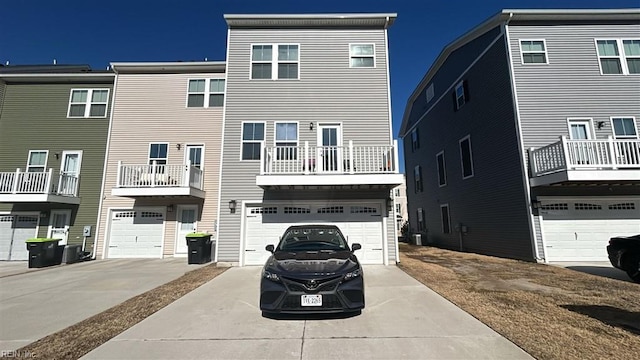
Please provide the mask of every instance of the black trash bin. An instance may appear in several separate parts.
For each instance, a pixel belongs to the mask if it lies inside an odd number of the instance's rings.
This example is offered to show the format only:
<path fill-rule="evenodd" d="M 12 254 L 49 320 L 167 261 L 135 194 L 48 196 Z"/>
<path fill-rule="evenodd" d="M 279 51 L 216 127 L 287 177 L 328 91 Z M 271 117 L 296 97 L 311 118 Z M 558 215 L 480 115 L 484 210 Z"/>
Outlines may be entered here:
<path fill-rule="evenodd" d="M 201 264 L 206 263 L 211 261 L 211 234 L 201 233 L 191 233 L 186 235 L 186 240 L 188 248 L 188 264 Z"/>
<path fill-rule="evenodd" d="M 28 268 L 38 268 L 60 264 L 61 262 L 61 252 L 58 245 L 59 239 L 41 238 L 32 238 L 26 240 L 26 245 L 29 252 L 29 257 Z"/>

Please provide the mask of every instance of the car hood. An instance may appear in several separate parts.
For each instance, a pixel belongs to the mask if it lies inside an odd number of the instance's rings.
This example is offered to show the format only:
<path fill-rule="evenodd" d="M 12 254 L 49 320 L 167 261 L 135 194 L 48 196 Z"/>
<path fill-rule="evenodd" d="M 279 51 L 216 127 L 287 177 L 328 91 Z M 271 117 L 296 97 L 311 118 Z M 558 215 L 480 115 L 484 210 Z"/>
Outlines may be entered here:
<path fill-rule="evenodd" d="M 267 268 L 271 268 L 283 274 L 289 273 L 302 274 L 332 274 L 336 273 L 341 274 L 349 271 L 353 268 L 358 266 L 357 260 L 351 252 L 347 251 L 342 251 L 338 252 L 277 252 L 271 257 L 267 263 Z"/>

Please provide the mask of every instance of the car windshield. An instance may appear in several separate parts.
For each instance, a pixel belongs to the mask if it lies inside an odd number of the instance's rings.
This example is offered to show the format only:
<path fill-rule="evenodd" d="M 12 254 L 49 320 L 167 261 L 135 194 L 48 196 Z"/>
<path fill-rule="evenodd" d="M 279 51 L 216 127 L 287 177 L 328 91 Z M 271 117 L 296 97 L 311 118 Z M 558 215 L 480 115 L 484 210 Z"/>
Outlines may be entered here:
<path fill-rule="evenodd" d="M 311 227 L 307 228 L 301 228 L 289 229 L 284 235 L 278 246 L 278 250 L 283 251 L 321 251 L 326 250 L 331 251 L 348 250 L 347 243 L 337 228 L 320 228 Z"/>

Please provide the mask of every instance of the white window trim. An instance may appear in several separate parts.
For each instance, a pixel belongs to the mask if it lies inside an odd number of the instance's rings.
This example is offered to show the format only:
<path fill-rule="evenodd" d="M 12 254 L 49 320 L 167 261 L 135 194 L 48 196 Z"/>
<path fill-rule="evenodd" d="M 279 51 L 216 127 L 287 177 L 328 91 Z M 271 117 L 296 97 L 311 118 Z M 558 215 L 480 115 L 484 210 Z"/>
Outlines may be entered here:
<path fill-rule="evenodd" d="M 76 119 L 85 118 L 106 118 L 109 109 L 110 89 L 108 88 L 74 88 L 70 90 L 68 106 L 67 118 L 78 118 Z M 87 99 L 85 103 L 85 112 L 83 116 L 71 116 L 70 111 L 72 103 L 72 97 L 74 91 L 87 91 Z M 91 101 L 93 93 L 93 91 L 104 91 L 105 89 L 107 92 L 107 102 L 98 102 L 94 103 Z M 90 116 L 91 104 L 101 105 L 105 105 L 105 112 L 104 116 Z M 73 103 L 76 104 L 81 104 L 79 103 Z"/>
<path fill-rule="evenodd" d="M 301 70 L 300 64 L 301 52 L 302 54 L 300 43 L 250 43 L 250 56 L 249 79 L 259 81 L 291 81 L 300 80 L 300 76 Z M 298 48 L 298 57 L 297 61 L 292 61 L 289 60 L 280 62 L 278 59 L 278 47 L 281 45 L 296 45 Z M 261 79 L 254 79 L 252 76 L 253 63 L 271 63 L 271 78 Z M 261 46 L 263 45 L 268 45 L 272 47 L 272 57 L 271 61 L 253 61 L 253 46 Z M 294 63 L 298 65 L 298 70 L 296 78 L 288 78 L 278 79 L 278 66 L 280 63 L 287 64 L 294 64 Z"/>
<path fill-rule="evenodd" d="M 47 150 L 29 150 L 28 155 L 27 164 L 25 170 L 27 172 L 29 172 L 29 167 L 42 167 L 40 166 L 34 166 L 29 164 L 30 162 L 32 152 L 33 153 L 39 153 L 43 152 L 46 154 L 45 157 L 45 162 L 43 166 L 43 172 L 46 172 L 47 170 L 48 159 L 49 151 Z"/>
<path fill-rule="evenodd" d="M 446 161 L 444 155 L 444 150 L 436 154 L 436 165 L 437 169 L 438 183 L 439 187 L 443 187 L 447 185 L 446 166 Z M 444 184 L 440 184 L 440 175 L 439 177 L 440 172 L 438 158 L 442 154 L 443 164 Z"/>
<path fill-rule="evenodd" d="M 623 41 L 628 40 L 640 40 L 640 38 L 616 38 L 609 37 L 605 38 L 594 38 L 594 41 L 600 74 L 604 76 L 629 75 L 640 75 L 640 74 L 630 74 L 629 72 L 628 65 L 626 60 L 629 58 L 640 58 L 640 56 L 626 56 L 624 48 Z M 604 74 L 602 70 L 602 66 L 601 61 L 599 61 L 603 58 L 616 58 L 620 61 L 622 73 L 616 74 Z M 598 41 L 606 41 L 604 40 L 616 41 L 616 45 L 618 49 L 618 56 L 602 56 L 599 54 Z"/>
<path fill-rule="evenodd" d="M 424 182 L 420 165 L 416 165 L 414 168 L 414 184 L 415 190 L 414 188 L 414 193 L 423 192 L 424 190 Z M 418 178 L 420 181 L 421 189 L 418 189 Z"/>
<path fill-rule="evenodd" d="M 243 139 L 244 125 L 246 123 L 262 123 L 264 132 L 263 136 L 263 140 L 259 141 L 253 140 L 246 140 L 246 142 L 250 142 L 254 143 L 258 141 L 263 149 L 266 139 L 267 128 L 266 121 L 241 121 L 240 138 L 240 143 L 239 160 L 245 162 L 258 162 L 262 160 L 262 152 L 259 159 L 242 159 L 243 153 L 243 145 L 245 142 Z"/>
<path fill-rule="evenodd" d="M 472 150 L 472 146 L 470 136 L 470 134 L 466 136 L 459 140 L 459 146 L 461 165 L 461 170 L 462 178 L 463 180 L 471 178 L 475 176 L 473 157 Z M 469 151 L 471 170 L 471 175 L 465 177 L 464 174 L 464 164 L 462 150 L 461 145 L 463 141 L 467 140 L 468 139 L 469 141 Z"/>
<path fill-rule="evenodd" d="M 549 64 L 549 60 L 547 44 L 545 39 L 519 39 L 519 43 L 521 62 L 522 65 L 530 66 L 543 65 L 547 65 Z M 525 63 L 524 60 L 524 56 L 522 56 L 526 53 L 529 54 L 542 53 L 539 51 L 523 51 L 522 46 L 522 42 L 525 41 L 530 41 L 543 42 L 544 50 L 545 62 L 543 63 Z"/>
<path fill-rule="evenodd" d="M 78 167 L 77 172 L 78 176 L 79 176 L 81 169 L 82 162 L 83 150 L 64 150 L 62 153 L 61 157 L 60 166 L 60 171 L 62 174 L 65 159 L 67 154 L 77 154 L 78 156 Z"/>
<path fill-rule="evenodd" d="M 225 90 L 226 88 L 226 79 L 220 78 L 189 78 L 187 81 L 187 91 L 185 104 L 185 108 L 190 109 L 213 108 L 221 108 L 224 106 L 210 106 L 209 102 L 210 98 L 210 95 L 217 94 L 225 95 L 225 91 L 217 92 L 210 92 L 210 85 L 212 80 L 220 80 L 225 81 Z M 189 107 L 189 95 L 193 95 L 200 94 L 204 94 L 204 103 L 202 107 Z M 189 83 L 194 80 L 205 80 L 205 88 L 204 92 L 189 92 Z"/>
<path fill-rule="evenodd" d="M 151 146 L 152 144 L 156 144 L 160 145 L 165 144 L 167 145 L 167 151 L 166 158 L 157 158 L 153 160 L 163 159 L 167 160 L 165 165 L 169 165 L 169 160 L 170 146 L 169 148 L 170 143 L 168 142 L 150 142 L 148 147 L 147 154 L 147 164 L 150 165 L 154 165 L 151 163 L 152 159 L 150 157 Z"/>
<path fill-rule="evenodd" d="M 443 234 L 451 234 L 452 232 L 452 228 L 450 212 L 450 208 L 448 203 L 446 203 L 440 205 L 440 210 L 441 226 L 441 230 Z M 442 208 L 443 208 L 446 207 L 447 209 L 447 222 L 449 226 L 449 232 L 447 233 L 444 232 L 444 219 L 442 215 Z"/>
<path fill-rule="evenodd" d="M 349 48 L 349 68 L 361 68 L 368 69 L 377 68 L 376 53 L 376 47 L 375 43 L 350 43 L 348 44 Z M 373 46 L 373 54 L 370 56 L 356 56 L 352 55 L 351 50 L 351 46 L 354 45 L 369 45 Z M 357 58 L 368 57 L 372 57 L 373 59 L 373 65 L 372 67 L 360 66 L 352 66 L 351 61 L 352 57 L 359 57 Z"/>
<path fill-rule="evenodd" d="M 277 125 L 280 124 L 296 124 L 297 132 L 297 138 L 295 142 L 297 144 L 294 146 L 299 146 L 300 132 L 300 128 L 299 121 L 278 121 L 274 122 L 274 130 L 273 137 L 274 141 L 273 143 L 276 147 L 278 142 L 277 137 Z M 292 143 L 295 141 L 280 141 L 281 142 L 288 142 Z"/>
<path fill-rule="evenodd" d="M 424 232 L 424 230 L 426 230 L 425 222 L 424 209 L 421 207 L 416 209 L 416 215 L 417 219 L 416 223 L 417 225 L 417 229 L 415 229 L 419 232 Z"/>
<path fill-rule="evenodd" d="M 574 123 L 583 123 L 587 124 L 588 132 L 587 131 L 588 140 L 594 139 L 595 137 L 593 122 L 593 118 L 582 118 L 576 117 L 578 118 L 567 118 L 567 125 L 569 133 L 569 139 L 570 139 L 574 140 L 571 138 L 571 124 Z"/>
<path fill-rule="evenodd" d="M 200 170 L 204 171 L 205 167 L 205 156 L 206 148 L 204 143 L 188 143 L 184 145 L 185 152 L 184 150 L 184 164 L 187 164 L 189 160 L 189 152 L 187 151 L 189 147 L 200 147 L 202 148 L 201 159 L 201 165 Z"/>
<path fill-rule="evenodd" d="M 640 130 L 638 126 L 638 124 L 635 117 L 633 116 L 611 116 L 610 119 L 610 123 L 613 136 L 616 139 L 639 139 L 640 137 Z M 632 119 L 635 127 L 636 132 L 636 136 L 635 137 L 631 136 L 621 136 L 623 137 L 616 136 L 615 131 L 613 120 L 616 119 L 621 119 L 624 118 L 628 118 Z"/>
<path fill-rule="evenodd" d="M 464 79 L 454 86 L 454 92 L 456 96 L 456 110 L 458 110 L 462 108 L 467 102 L 466 95 L 465 97 L 464 83 Z M 459 88 L 462 88 L 462 98 L 464 99 L 464 103 L 461 105 L 460 105 L 458 100 L 460 97 L 459 98 L 457 89 Z"/>
<path fill-rule="evenodd" d="M 411 132 L 411 142 L 412 152 L 414 152 L 420 148 L 419 130 L 418 129 L 416 126 Z M 414 142 L 413 136 L 415 133 L 416 137 L 415 141 Z"/>

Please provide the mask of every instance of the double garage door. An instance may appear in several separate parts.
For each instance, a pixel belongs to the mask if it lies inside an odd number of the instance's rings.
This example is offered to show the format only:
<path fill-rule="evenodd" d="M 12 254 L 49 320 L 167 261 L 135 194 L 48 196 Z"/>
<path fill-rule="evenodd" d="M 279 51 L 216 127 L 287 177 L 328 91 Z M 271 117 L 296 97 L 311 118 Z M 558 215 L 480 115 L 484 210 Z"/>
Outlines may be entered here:
<path fill-rule="evenodd" d="M 545 247 L 545 261 L 608 261 L 606 247 L 611 237 L 640 234 L 640 199 L 634 198 L 633 199 L 604 201 L 595 199 L 565 200 L 546 200 L 541 202 L 540 213 L 542 217 L 541 226 Z"/>
<path fill-rule="evenodd" d="M 112 211 L 111 215 L 110 224 L 108 248 L 107 258 L 161 258 L 164 229 L 164 214 L 159 211 L 151 209 L 133 209 L 129 210 L 124 210 Z"/>
<path fill-rule="evenodd" d="M 363 248 L 355 253 L 362 264 L 384 264 L 382 213 L 380 204 L 372 203 L 350 203 L 320 204 L 296 203 L 294 204 L 263 204 L 247 207 L 244 226 L 244 238 L 243 265 L 263 265 L 270 255 L 265 249 L 265 245 L 272 244 L 276 245 L 286 229 L 290 226 L 298 224 L 333 224 L 338 226 L 343 234 L 347 237 L 349 244 L 360 243 Z"/>
<path fill-rule="evenodd" d="M 28 260 L 28 252 L 26 248 L 25 240 L 32 238 L 37 236 L 38 215 L 24 215 L 10 214 L 8 215 L 0 215 L 0 260 Z"/>

